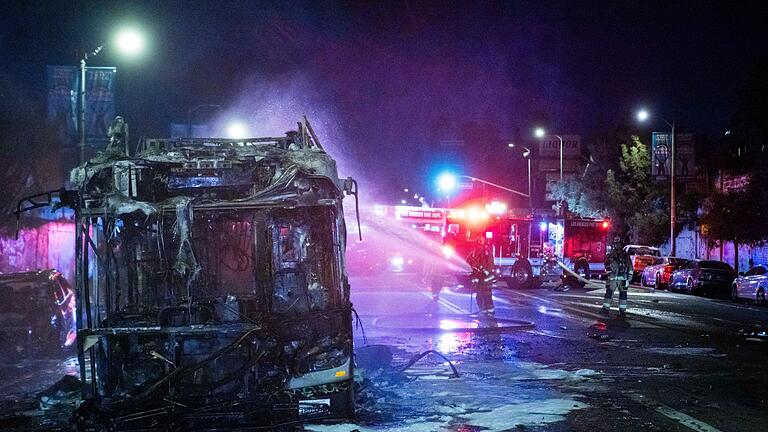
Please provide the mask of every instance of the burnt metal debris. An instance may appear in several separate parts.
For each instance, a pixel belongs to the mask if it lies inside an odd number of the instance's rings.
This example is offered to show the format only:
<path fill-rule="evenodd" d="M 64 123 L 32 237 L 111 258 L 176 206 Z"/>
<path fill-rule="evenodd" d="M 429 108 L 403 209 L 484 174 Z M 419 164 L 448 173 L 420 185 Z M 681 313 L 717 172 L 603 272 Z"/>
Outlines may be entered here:
<path fill-rule="evenodd" d="M 309 418 L 350 418 L 354 409 L 350 288 L 344 266 L 346 235 L 342 206 L 344 193 L 357 195 L 357 184 L 351 179 L 339 180 L 334 159 L 324 150 L 305 117 L 287 136 L 245 139 L 144 139 L 133 158 L 116 148 L 107 150 L 72 171 L 70 179 L 77 191 L 58 191 L 60 200 L 76 209 L 76 253 L 77 345 L 84 401 L 74 415 L 82 428 L 119 430 L 190 429 L 216 424 L 223 426 L 273 425 Z M 18 211 L 44 204 L 34 200 L 21 200 Z M 51 203 L 56 192 L 41 194 Z"/>

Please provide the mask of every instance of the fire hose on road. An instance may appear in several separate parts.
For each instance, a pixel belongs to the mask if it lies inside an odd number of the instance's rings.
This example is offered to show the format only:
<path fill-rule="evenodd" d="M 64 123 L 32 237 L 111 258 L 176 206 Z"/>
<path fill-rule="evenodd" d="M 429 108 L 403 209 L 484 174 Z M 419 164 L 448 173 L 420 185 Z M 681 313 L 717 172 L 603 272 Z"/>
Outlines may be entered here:
<path fill-rule="evenodd" d="M 564 272 L 580 281 L 585 284 L 585 287 L 595 289 L 605 289 L 605 281 L 599 280 L 593 280 L 587 279 L 568 268 L 565 264 L 560 261 L 557 261 L 557 264 L 562 268 Z"/>

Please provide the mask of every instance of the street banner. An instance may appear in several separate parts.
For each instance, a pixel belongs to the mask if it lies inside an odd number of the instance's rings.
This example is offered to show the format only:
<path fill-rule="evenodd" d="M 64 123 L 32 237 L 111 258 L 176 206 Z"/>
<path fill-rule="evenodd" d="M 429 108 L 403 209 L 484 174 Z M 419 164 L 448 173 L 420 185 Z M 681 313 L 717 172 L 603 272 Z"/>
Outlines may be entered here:
<path fill-rule="evenodd" d="M 112 67 L 88 67 L 86 72 L 86 142 L 90 145 L 106 144 L 108 142 L 107 131 L 109 126 L 115 118 L 115 86 L 116 68 Z"/>
<path fill-rule="evenodd" d="M 74 66 L 49 66 L 47 68 L 47 117 L 58 133 L 60 142 L 66 146 L 75 146 L 78 138 L 77 125 L 77 90 L 78 68 Z"/>
<path fill-rule="evenodd" d="M 652 157 L 651 170 L 652 170 L 651 174 L 654 179 L 659 181 L 669 179 L 670 171 L 670 159 L 671 133 L 663 132 L 652 132 L 652 144 L 651 153 Z"/>
<path fill-rule="evenodd" d="M 696 171 L 694 147 L 695 143 L 693 134 L 675 134 L 675 177 L 677 181 L 688 182 L 696 180 Z M 670 175 L 671 153 L 671 133 L 667 132 L 653 132 L 652 137 L 652 158 L 651 171 L 652 177 L 656 180 L 668 180 Z"/>
<path fill-rule="evenodd" d="M 694 138 L 693 134 L 685 133 L 687 134 L 676 134 L 675 145 L 675 153 L 676 158 L 675 163 L 675 179 L 681 181 L 691 181 L 695 180 L 696 172 L 694 146 Z"/>
<path fill-rule="evenodd" d="M 47 66 L 48 118 L 54 125 L 59 132 L 59 137 L 65 146 L 76 146 L 78 141 L 78 125 L 77 112 L 80 81 L 80 69 L 76 66 Z M 86 143 L 91 144 L 104 144 L 108 141 L 107 130 L 115 116 L 115 85 L 116 67 L 88 67 L 86 71 Z"/>
<path fill-rule="evenodd" d="M 539 141 L 539 158 L 559 158 L 560 154 L 560 139 L 555 135 L 546 135 Z M 562 135 L 563 143 L 563 158 L 578 158 L 581 154 L 581 142 L 580 135 Z"/>

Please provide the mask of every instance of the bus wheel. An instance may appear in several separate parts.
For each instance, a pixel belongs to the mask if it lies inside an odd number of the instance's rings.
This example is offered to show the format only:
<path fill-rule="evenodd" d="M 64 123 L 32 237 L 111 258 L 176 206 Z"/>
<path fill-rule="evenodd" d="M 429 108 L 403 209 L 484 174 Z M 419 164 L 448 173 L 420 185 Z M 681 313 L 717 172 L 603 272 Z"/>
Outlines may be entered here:
<path fill-rule="evenodd" d="M 507 279 L 507 283 L 510 288 L 527 289 L 531 288 L 533 278 L 531 264 L 526 260 L 518 260 L 514 265 L 512 269 L 512 275 Z"/>

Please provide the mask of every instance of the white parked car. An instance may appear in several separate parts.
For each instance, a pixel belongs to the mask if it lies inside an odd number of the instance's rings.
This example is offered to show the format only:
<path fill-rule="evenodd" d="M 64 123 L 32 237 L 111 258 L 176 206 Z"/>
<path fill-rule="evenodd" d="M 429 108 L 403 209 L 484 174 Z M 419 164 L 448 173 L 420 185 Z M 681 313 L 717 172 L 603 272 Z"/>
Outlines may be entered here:
<path fill-rule="evenodd" d="M 762 265 L 757 265 L 745 273 L 740 272 L 740 276 L 736 278 L 732 285 L 731 294 L 731 298 L 735 301 L 739 301 L 743 299 L 751 300 L 755 302 L 759 305 L 766 305 L 766 291 L 768 291 L 768 269 Z"/>
<path fill-rule="evenodd" d="M 660 258 L 661 254 L 659 249 L 655 247 L 642 245 L 627 245 L 623 247 L 629 256 L 632 263 L 633 269 L 632 281 L 639 280 L 640 276 L 645 268 L 650 265 L 653 265 L 658 258 Z"/>

